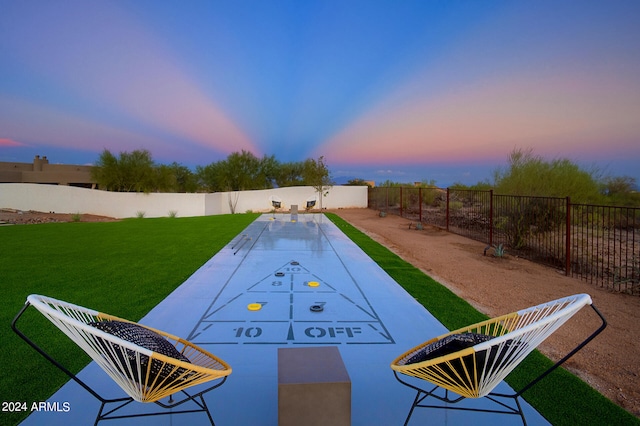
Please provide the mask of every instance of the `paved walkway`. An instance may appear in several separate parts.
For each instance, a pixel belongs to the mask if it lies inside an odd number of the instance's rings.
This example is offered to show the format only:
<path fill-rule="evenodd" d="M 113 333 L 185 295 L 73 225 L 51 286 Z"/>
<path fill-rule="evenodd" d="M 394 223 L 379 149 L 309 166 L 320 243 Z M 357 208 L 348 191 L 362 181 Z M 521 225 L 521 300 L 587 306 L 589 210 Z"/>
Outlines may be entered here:
<path fill-rule="evenodd" d="M 262 215 L 147 315 L 140 322 L 193 341 L 231 364 L 233 371 L 224 385 L 207 394 L 206 399 L 217 425 L 277 425 L 277 349 L 283 347 L 337 346 L 352 382 L 352 425 L 398 425 L 403 423 L 415 393 L 396 381 L 389 366 L 391 361 L 402 352 L 432 337 L 444 333 L 446 329 L 341 232 L 332 222 L 321 214 L 277 215 Z M 69 402 L 69 412 L 33 413 L 23 425 L 91 424 L 100 405 L 73 381 L 51 397 L 50 402 Z M 481 413 L 467 413 L 448 410 L 418 409 L 409 424 L 455 425 L 464 424 L 521 424 L 519 417 Z M 107 423 L 114 424 L 207 424 L 206 414 L 153 417 Z M 119 390 L 93 362 L 79 374 L 87 382 L 111 396 L 120 395 Z M 525 414 L 529 425 L 548 424 L 537 412 L 527 405 Z M 156 408 L 154 404 L 134 404 L 136 409 Z M 311 306 L 321 306 L 322 312 L 312 312 Z M 474 403 L 487 404 L 481 400 Z"/>

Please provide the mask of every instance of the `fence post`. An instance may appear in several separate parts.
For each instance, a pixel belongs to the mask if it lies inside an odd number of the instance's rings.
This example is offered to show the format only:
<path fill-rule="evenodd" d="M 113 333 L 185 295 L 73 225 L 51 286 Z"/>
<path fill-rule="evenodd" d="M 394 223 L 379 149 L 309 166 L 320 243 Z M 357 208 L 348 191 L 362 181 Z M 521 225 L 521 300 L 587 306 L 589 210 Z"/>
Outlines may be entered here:
<path fill-rule="evenodd" d="M 490 198 L 490 202 L 489 221 L 489 245 L 492 246 L 493 244 L 493 190 L 489 191 Z"/>
<path fill-rule="evenodd" d="M 565 264 L 565 275 L 568 276 L 571 274 L 571 201 L 569 195 L 566 198 L 566 228 L 565 255 L 566 259 Z"/>
<path fill-rule="evenodd" d="M 446 197 L 446 230 L 448 233 L 449 229 L 449 214 L 450 212 L 449 207 L 450 201 L 449 203 L 450 197 L 450 190 L 451 189 L 447 188 Z"/>
<path fill-rule="evenodd" d="M 422 223 L 422 187 L 420 187 L 419 190 L 419 222 Z"/>

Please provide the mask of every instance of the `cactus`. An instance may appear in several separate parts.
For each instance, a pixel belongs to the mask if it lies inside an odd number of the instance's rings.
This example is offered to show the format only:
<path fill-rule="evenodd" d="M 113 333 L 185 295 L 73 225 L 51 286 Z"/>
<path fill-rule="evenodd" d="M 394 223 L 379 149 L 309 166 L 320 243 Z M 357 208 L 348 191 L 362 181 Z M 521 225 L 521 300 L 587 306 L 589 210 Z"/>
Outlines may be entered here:
<path fill-rule="evenodd" d="M 501 258 L 504 257 L 506 251 L 502 243 L 497 246 L 493 245 L 494 249 L 494 256 L 497 257 Z"/>

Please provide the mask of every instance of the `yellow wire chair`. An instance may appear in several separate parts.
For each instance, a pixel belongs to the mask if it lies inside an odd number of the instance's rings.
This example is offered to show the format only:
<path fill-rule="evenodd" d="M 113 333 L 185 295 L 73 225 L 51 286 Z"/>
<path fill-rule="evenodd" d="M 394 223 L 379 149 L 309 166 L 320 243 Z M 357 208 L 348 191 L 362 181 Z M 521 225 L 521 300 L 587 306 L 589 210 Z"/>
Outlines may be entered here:
<path fill-rule="evenodd" d="M 498 413 L 519 415 L 526 426 L 526 420 L 518 398 L 525 392 L 572 356 L 606 328 L 606 320 L 593 304 L 589 294 L 578 294 L 535 306 L 485 321 L 447 333 L 425 342 L 409 350 L 398 357 L 390 364 L 397 381 L 417 391 L 416 395 L 405 421 L 406 426 L 416 408 L 437 408 Z M 534 349 L 582 308 L 589 304 L 602 321 L 598 329 L 549 369 L 514 394 L 493 393 L 493 389 Z M 496 409 L 472 408 L 452 405 L 465 398 L 487 398 L 497 404 Z M 410 376 L 430 383 L 429 390 L 421 386 L 425 382 L 404 380 L 402 376 Z M 428 404 L 424 401 L 430 397 L 435 398 L 429 400 L 437 404 Z M 514 404 L 506 404 L 511 398 Z"/>
<path fill-rule="evenodd" d="M 12 328 L 26 342 L 100 401 L 101 405 L 94 424 L 102 420 L 133 417 L 200 412 L 206 412 L 210 422 L 215 424 L 203 397 L 204 394 L 222 385 L 233 370 L 228 364 L 207 351 L 179 337 L 114 316 L 48 297 L 37 295 L 29 295 L 25 304 L 13 321 Z M 109 399 L 102 396 L 53 358 L 17 328 L 17 322 L 30 305 L 34 307 L 88 354 L 124 391 L 129 397 Z M 134 401 L 145 403 L 153 402 L 166 410 L 157 412 L 121 415 L 118 411 Z M 212 386 L 193 394 L 187 393 L 185 389 L 211 381 L 217 381 Z M 172 409 L 191 400 L 196 408 L 186 408 L 176 411 Z M 175 401 L 173 395 L 180 392 L 183 396 Z M 168 397 L 165 402 L 160 401 Z"/>

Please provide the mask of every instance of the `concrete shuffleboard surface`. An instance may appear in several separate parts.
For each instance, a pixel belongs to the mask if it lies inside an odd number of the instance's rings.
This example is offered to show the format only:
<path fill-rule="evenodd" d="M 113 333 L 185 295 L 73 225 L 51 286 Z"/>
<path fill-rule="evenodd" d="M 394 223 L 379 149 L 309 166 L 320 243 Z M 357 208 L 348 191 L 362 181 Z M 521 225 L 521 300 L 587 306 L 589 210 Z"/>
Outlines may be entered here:
<path fill-rule="evenodd" d="M 406 350 L 447 331 L 444 327 L 322 214 L 265 214 L 257 219 L 139 322 L 187 339 L 220 357 L 232 366 L 233 372 L 221 387 L 204 395 L 216 425 L 276 425 L 278 421 L 278 348 L 288 347 L 337 346 L 351 380 L 352 425 L 402 425 L 416 393 L 397 382 L 390 367 L 391 361 Z M 33 412 L 22 424 L 28 425 L 63 425 L 92 423 L 100 406 L 99 402 L 71 380 L 50 398 L 50 402 L 68 403 L 69 410 Z M 423 408 L 415 410 L 409 424 L 457 425 L 462 424 L 522 424 L 519 416 Z M 172 424 L 209 424 L 205 413 L 196 413 L 109 421 L 109 424 L 167 425 Z M 108 397 L 126 396 L 95 363 L 91 363 L 78 376 Z M 543 417 L 523 401 L 526 419 L 529 425 L 548 424 Z M 133 403 L 129 411 L 157 411 L 157 405 Z M 492 408 L 492 404 L 482 400 L 468 400 L 472 406 Z M 504 383 L 497 388 L 505 393 L 511 391 Z"/>

